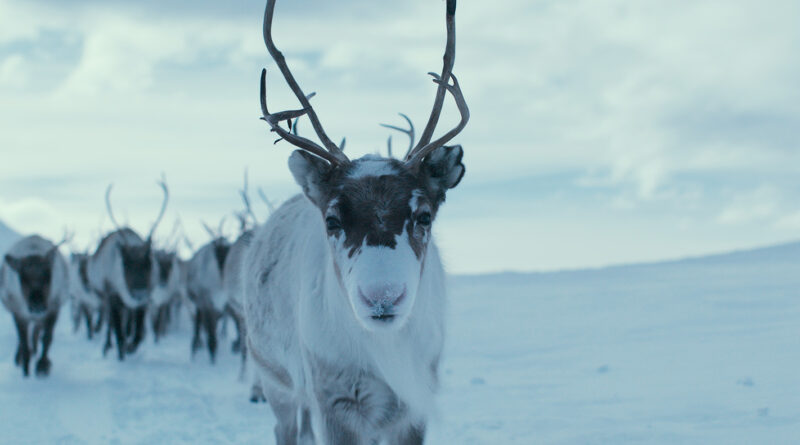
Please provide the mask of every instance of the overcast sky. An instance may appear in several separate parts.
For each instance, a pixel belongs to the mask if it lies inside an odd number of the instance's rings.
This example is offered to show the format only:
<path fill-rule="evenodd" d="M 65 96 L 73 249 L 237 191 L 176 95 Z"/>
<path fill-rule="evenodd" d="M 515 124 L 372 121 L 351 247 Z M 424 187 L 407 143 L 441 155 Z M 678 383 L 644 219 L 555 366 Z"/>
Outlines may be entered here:
<path fill-rule="evenodd" d="M 462 0 L 458 7 L 458 46 L 455 70 L 473 114 L 469 126 L 456 140 L 465 147 L 466 179 L 451 193 L 434 227 L 449 270 L 457 273 L 508 270 L 548 270 L 680 257 L 800 239 L 800 15 L 800 1 L 563 1 L 505 0 L 501 3 Z M 285 165 L 293 147 L 277 143 L 259 118 L 258 76 L 266 65 L 273 109 L 297 108 L 261 41 L 262 0 L 216 1 L 0 0 L 0 219 L 21 233 L 40 233 L 58 239 L 66 226 L 76 231 L 74 248 L 86 248 L 112 226 L 105 213 L 103 195 L 107 184 L 114 182 L 113 203 L 119 218 L 146 233 L 161 201 L 155 182 L 164 171 L 173 197 L 160 234 L 168 235 L 177 216 L 196 245 L 208 240 L 200 221 L 213 225 L 242 206 L 237 193 L 247 167 L 252 188 L 261 187 L 276 202 L 299 192 Z M 379 122 L 400 123 L 397 111 L 405 112 L 422 128 L 436 91 L 425 72 L 440 70 L 444 41 L 444 1 L 279 0 L 273 34 L 304 90 L 317 92 L 313 104 L 333 140 L 346 136 L 349 157 L 385 150 L 386 131 Z M 455 107 L 448 101 L 441 130 L 458 121 Z M 263 219 L 268 208 L 255 200 L 255 210 Z M 233 237 L 237 226 L 229 216 L 226 232 Z M 394 135 L 395 147 L 406 145 L 401 135 Z"/>

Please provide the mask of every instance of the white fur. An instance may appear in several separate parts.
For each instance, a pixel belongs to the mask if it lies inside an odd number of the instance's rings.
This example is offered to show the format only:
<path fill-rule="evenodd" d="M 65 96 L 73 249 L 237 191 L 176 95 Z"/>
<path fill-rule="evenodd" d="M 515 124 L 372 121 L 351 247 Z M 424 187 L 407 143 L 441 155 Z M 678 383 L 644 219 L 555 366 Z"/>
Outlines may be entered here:
<path fill-rule="evenodd" d="M 429 243 L 416 289 L 408 289 L 418 297 L 408 306 L 408 319 L 398 330 L 367 331 L 355 316 L 343 283 L 335 271 L 332 251 L 320 212 L 307 198 L 298 195 L 280 207 L 257 233 L 246 254 L 244 271 L 245 311 L 250 348 L 260 369 L 268 399 L 280 398 L 311 409 L 318 438 L 323 427 L 317 393 L 325 388 L 316 387 L 312 371 L 324 365 L 345 373 L 367 373 L 384 382 L 409 409 L 407 421 L 414 422 L 424 421 L 433 411 L 433 395 L 437 385 L 436 365 L 443 347 L 445 291 L 443 269 L 435 245 Z M 397 251 L 401 263 L 409 260 L 405 251 Z M 391 265 L 385 264 L 373 273 L 384 273 Z M 360 276 L 369 272 L 369 267 L 357 271 Z M 398 245 L 408 243 L 398 239 Z M 413 284 L 414 280 L 400 277 Z"/>
<path fill-rule="evenodd" d="M 355 179 L 371 176 L 377 177 L 385 175 L 393 175 L 398 173 L 398 170 L 390 163 L 386 162 L 386 159 L 376 155 L 367 155 L 359 159 L 359 162 L 355 163 L 353 169 L 349 172 L 348 177 Z"/>
<path fill-rule="evenodd" d="M 113 292 L 117 293 L 127 307 L 134 308 L 146 304 L 147 300 L 140 301 L 133 298 L 130 293 L 124 275 L 123 262 L 119 247 L 123 245 L 137 245 L 145 243 L 142 239 L 132 231 L 122 232 L 118 231 L 110 235 L 98 249 L 89 259 L 87 270 L 88 279 L 93 290 L 102 296 L 106 290 L 107 283 Z M 153 257 L 153 266 L 151 272 L 151 282 L 157 282 L 158 267 Z"/>
<path fill-rule="evenodd" d="M 396 237 L 396 248 L 391 248 L 384 246 L 366 246 L 366 239 L 363 244 L 351 258 L 349 254 L 349 250 L 342 245 L 343 237 L 331 237 L 332 252 L 337 258 L 337 262 L 340 266 L 344 284 L 352 310 L 357 314 L 359 323 L 368 330 L 376 330 L 385 328 L 394 329 L 402 327 L 413 307 L 417 289 L 419 285 L 420 264 L 408 242 L 408 234 L 404 231 Z M 404 291 L 406 295 L 399 304 L 393 307 L 397 319 L 390 324 L 372 321 L 373 310 L 361 301 L 360 294 L 369 295 L 374 292 L 384 292 L 386 299 L 391 299 Z"/>
<path fill-rule="evenodd" d="M 8 310 L 26 319 L 39 319 L 43 314 L 31 314 L 23 296 L 19 276 L 3 259 L 0 269 L 0 299 Z M 60 252 L 56 251 L 52 272 L 50 292 L 48 300 L 48 313 L 59 308 L 65 302 L 69 299 L 69 276 L 67 264 Z M 8 250 L 7 254 L 15 258 L 22 258 L 33 255 L 43 256 L 53 249 L 53 243 L 37 235 L 33 235 L 22 239 L 16 243 Z"/>
<path fill-rule="evenodd" d="M 219 269 L 214 249 L 213 241 L 208 243 L 198 250 L 188 263 L 187 289 L 188 293 L 196 295 L 204 301 L 195 301 L 194 305 L 203 304 L 201 305 L 209 304 L 218 312 L 222 312 L 227 302 L 227 295 L 224 290 L 222 273 Z"/>
<path fill-rule="evenodd" d="M 73 302 L 77 305 L 84 305 L 92 310 L 98 310 L 101 306 L 102 302 L 99 295 L 91 289 L 86 289 L 83 284 L 80 274 L 80 264 L 78 258 L 72 258 L 69 262 L 69 292 Z"/>
<path fill-rule="evenodd" d="M 165 284 L 160 283 L 160 279 L 154 288 L 151 297 L 151 302 L 155 307 L 159 307 L 170 302 L 177 294 L 180 298 L 185 290 L 182 282 L 180 261 L 176 255 L 172 260 L 172 264 L 169 275 Z"/>

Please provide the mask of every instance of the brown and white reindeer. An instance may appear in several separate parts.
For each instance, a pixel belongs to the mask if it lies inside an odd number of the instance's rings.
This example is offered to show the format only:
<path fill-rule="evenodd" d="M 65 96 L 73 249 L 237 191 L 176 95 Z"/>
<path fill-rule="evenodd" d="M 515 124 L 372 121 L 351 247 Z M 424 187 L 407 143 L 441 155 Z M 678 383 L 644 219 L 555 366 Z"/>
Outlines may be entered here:
<path fill-rule="evenodd" d="M 266 47 L 303 108 L 273 113 L 267 109 L 264 70 L 261 81 L 262 117 L 281 138 L 300 148 L 289 157 L 289 168 L 304 193 L 285 202 L 254 234 L 243 261 L 244 306 L 249 354 L 257 366 L 267 399 L 277 418 L 275 433 L 278 444 L 312 443 L 331 444 L 422 444 L 438 381 L 438 369 L 444 338 L 445 274 L 430 231 L 448 190 L 458 185 L 464 173 L 461 147 L 444 145 L 464 129 L 470 114 L 457 80 L 452 74 L 455 51 L 455 0 L 446 0 L 447 41 L 442 74 L 432 74 L 438 87 L 431 115 L 418 143 L 401 160 L 370 155 L 351 161 L 326 134 L 308 98 L 297 83 L 271 36 L 275 0 L 267 0 L 263 29 Z M 447 92 L 454 98 L 461 116 L 460 123 L 437 139 L 432 140 Z M 282 123 L 307 115 L 322 145 L 287 131 Z"/>
<path fill-rule="evenodd" d="M 159 269 L 154 253 L 153 238 L 155 231 L 164 215 L 169 199 L 169 194 L 166 182 L 162 179 L 158 184 L 162 189 L 164 197 L 160 211 L 148 234 L 147 239 L 143 239 L 131 228 L 121 228 L 114 218 L 110 202 L 111 185 L 106 191 L 106 203 L 110 218 L 117 229 L 104 237 L 94 254 L 89 258 L 87 270 L 89 281 L 94 292 L 102 296 L 107 313 L 108 327 L 103 351 L 104 356 L 111 347 L 112 329 L 117 341 L 118 360 L 124 360 L 125 355 L 134 353 L 144 338 L 145 332 L 145 318 L 151 294 L 158 281 Z"/>
<path fill-rule="evenodd" d="M 53 337 L 53 332 L 61 306 L 69 297 L 69 277 L 67 263 L 59 251 L 59 247 L 63 242 L 55 244 L 37 235 L 33 235 L 22 239 L 13 245 L 6 254 L 0 267 L 0 300 L 13 316 L 19 337 L 19 343 L 15 358 L 15 364 L 21 367 L 25 377 L 29 376 L 29 366 L 31 355 L 36 355 L 40 334 L 42 343 L 42 353 L 35 366 L 36 376 L 47 376 L 52 368 L 48 353 Z"/>

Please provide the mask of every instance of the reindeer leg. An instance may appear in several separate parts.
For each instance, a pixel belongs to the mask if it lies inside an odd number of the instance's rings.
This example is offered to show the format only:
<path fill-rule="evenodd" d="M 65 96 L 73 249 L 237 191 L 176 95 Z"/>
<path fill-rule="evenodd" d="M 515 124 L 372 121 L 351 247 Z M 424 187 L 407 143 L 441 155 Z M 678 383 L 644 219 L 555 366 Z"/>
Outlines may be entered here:
<path fill-rule="evenodd" d="M 143 339 L 145 334 L 145 329 L 144 320 L 146 313 L 146 307 L 142 307 L 131 310 L 131 316 L 133 328 L 133 337 L 131 343 L 127 345 L 126 353 L 131 354 L 135 352 Z"/>
<path fill-rule="evenodd" d="M 87 332 L 87 336 L 90 341 L 93 337 L 93 331 L 92 316 L 90 311 L 88 307 L 84 305 L 81 308 L 81 313 L 85 319 Z"/>
<path fill-rule="evenodd" d="M 228 312 L 233 318 L 237 333 L 237 338 L 232 344 L 231 348 L 233 353 L 238 353 L 242 352 L 244 348 L 243 339 L 243 328 L 244 330 L 243 322 L 234 314 L 232 310 L 228 310 Z"/>
<path fill-rule="evenodd" d="M 154 341 L 157 343 L 163 333 L 162 330 L 162 324 L 163 306 L 155 308 L 154 314 L 152 318 L 152 323 L 153 329 Z"/>
<path fill-rule="evenodd" d="M 113 327 L 117 343 L 118 357 L 118 361 L 123 361 L 125 354 L 126 337 L 123 326 L 122 313 L 123 310 L 122 303 L 116 295 L 110 305 L 109 312 L 109 333 Z M 110 344 L 110 338 L 109 340 L 109 346 Z"/>
<path fill-rule="evenodd" d="M 101 307 L 97 314 L 97 318 L 96 323 L 94 326 L 94 331 L 95 333 L 99 333 L 102 328 L 104 322 L 106 318 L 106 312 L 105 308 Z"/>
<path fill-rule="evenodd" d="M 275 397 L 269 400 L 270 405 L 277 421 L 274 431 L 276 440 L 276 444 L 287 445 L 296 445 L 298 433 L 297 416 L 297 408 L 295 404 L 287 401 L 281 401 L 279 398 Z"/>
<path fill-rule="evenodd" d="M 42 353 L 36 364 L 36 375 L 39 377 L 43 377 L 48 376 L 51 368 L 51 362 L 48 356 L 49 349 L 52 342 L 54 327 L 58 317 L 58 312 L 54 312 L 45 318 L 43 330 L 44 334 L 42 340 Z"/>
<path fill-rule="evenodd" d="M 202 345 L 200 337 L 200 332 L 203 321 L 203 311 L 198 307 L 196 310 L 194 320 L 194 333 L 191 348 L 192 356 L 193 358 L 198 349 L 199 350 Z"/>
<path fill-rule="evenodd" d="M 205 316 L 205 325 L 207 336 L 208 348 L 210 356 L 211 362 L 215 364 L 215 359 L 217 347 L 217 327 L 220 316 L 216 314 L 214 309 L 207 309 Z"/>
<path fill-rule="evenodd" d="M 16 315 L 13 316 L 16 325 L 19 337 L 19 343 L 15 358 L 15 364 L 21 367 L 23 371 L 23 375 L 27 377 L 29 374 L 29 368 L 30 354 L 28 338 L 28 322 L 22 318 Z"/>

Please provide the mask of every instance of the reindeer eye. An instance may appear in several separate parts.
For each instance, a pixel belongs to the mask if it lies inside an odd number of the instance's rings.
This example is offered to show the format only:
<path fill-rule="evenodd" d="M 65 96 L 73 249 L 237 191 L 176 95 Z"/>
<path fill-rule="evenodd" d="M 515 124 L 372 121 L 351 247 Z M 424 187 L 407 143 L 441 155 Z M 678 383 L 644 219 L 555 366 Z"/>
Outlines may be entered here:
<path fill-rule="evenodd" d="M 338 218 L 331 216 L 330 216 L 326 218 L 326 226 L 327 230 L 333 232 L 333 231 L 337 231 L 341 229 L 341 222 Z"/>
<path fill-rule="evenodd" d="M 431 216 L 430 212 L 423 212 L 417 216 L 417 223 L 424 226 L 429 226 L 431 223 Z"/>

